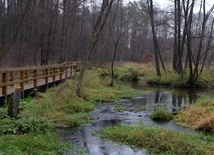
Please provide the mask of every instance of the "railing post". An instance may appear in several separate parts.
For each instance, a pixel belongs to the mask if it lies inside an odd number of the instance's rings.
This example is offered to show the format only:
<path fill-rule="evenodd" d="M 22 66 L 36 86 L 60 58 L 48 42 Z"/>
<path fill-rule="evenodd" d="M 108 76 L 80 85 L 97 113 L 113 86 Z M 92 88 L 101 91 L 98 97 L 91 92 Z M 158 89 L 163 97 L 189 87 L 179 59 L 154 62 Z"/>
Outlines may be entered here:
<path fill-rule="evenodd" d="M 65 70 L 65 79 L 69 78 L 68 77 L 68 67 L 66 65 Z"/>
<path fill-rule="evenodd" d="M 47 89 L 48 87 L 48 68 L 46 68 L 45 71 L 45 83 Z"/>
<path fill-rule="evenodd" d="M 23 78 L 28 79 L 28 71 L 26 69 L 25 73 L 24 71 L 25 77 Z M 28 83 L 28 81 L 25 82 Z"/>
<path fill-rule="evenodd" d="M 25 78 L 24 71 L 20 71 L 20 79 L 21 81 L 20 86 L 22 91 L 21 96 L 23 99 L 24 97 L 24 88 L 25 80 L 24 82 Z"/>
<path fill-rule="evenodd" d="M 14 72 L 12 71 L 10 71 L 10 80 L 9 78 L 10 82 L 12 82 L 14 81 Z M 13 84 L 10 85 L 13 86 L 14 86 L 14 82 Z"/>
<path fill-rule="evenodd" d="M 2 95 L 3 95 L 5 100 L 4 101 L 5 104 L 7 100 L 7 94 L 8 96 L 7 91 L 7 84 L 6 86 L 7 82 L 7 72 L 3 72 L 2 75 L 2 83 L 6 85 L 4 86 L 2 86 Z"/>
<path fill-rule="evenodd" d="M 74 68 L 73 66 L 74 74 L 75 76 L 77 69 L 78 66 L 77 63 L 74 63 Z"/>
<path fill-rule="evenodd" d="M 72 63 L 68 65 L 71 65 L 69 66 L 70 72 L 70 79 L 72 76 L 73 68 L 73 64 Z"/>
<path fill-rule="evenodd" d="M 37 89 L 37 84 L 38 86 L 37 79 L 38 73 L 36 68 L 33 72 L 34 84 L 34 89 Z"/>
<path fill-rule="evenodd" d="M 61 66 L 60 69 L 60 83 L 62 79 L 62 74 L 63 74 L 62 70 L 63 70 Z"/>
<path fill-rule="evenodd" d="M 80 64 L 81 63 L 77 62 L 77 70 L 80 70 Z"/>
<path fill-rule="evenodd" d="M 56 75 L 56 70 L 53 66 L 52 71 L 53 84 L 55 87 Z"/>

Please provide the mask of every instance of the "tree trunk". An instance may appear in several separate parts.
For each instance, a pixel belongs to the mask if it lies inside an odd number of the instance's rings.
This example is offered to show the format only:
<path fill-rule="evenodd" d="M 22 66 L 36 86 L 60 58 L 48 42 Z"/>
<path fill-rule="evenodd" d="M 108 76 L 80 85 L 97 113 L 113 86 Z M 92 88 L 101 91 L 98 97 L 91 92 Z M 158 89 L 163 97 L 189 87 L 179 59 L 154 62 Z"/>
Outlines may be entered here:
<path fill-rule="evenodd" d="M 106 22 L 108 16 L 110 12 L 112 6 L 113 0 L 111 0 L 109 3 L 108 0 L 103 0 L 103 1 L 100 13 L 97 20 L 96 24 L 92 33 L 92 37 L 90 39 L 87 51 L 84 57 L 83 61 L 83 65 L 80 72 L 80 76 L 79 81 L 77 87 L 76 93 L 79 97 L 81 94 L 82 83 L 83 81 L 84 75 L 87 65 L 88 60 L 91 53 L 95 45 L 102 30 Z M 104 12 L 106 11 L 106 13 Z M 105 13 L 105 16 L 104 14 Z"/>
<path fill-rule="evenodd" d="M 17 117 L 19 113 L 19 104 L 21 96 L 21 89 L 19 86 L 17 89 L 16 87 L 14 91 L 11 95 L 11 97 L 9 103 L 8 110 L 8 114 L 11 118 L 13 117 Z"/>
<path fill-rule="evenodd" d="M 155 30 L 154 19 L 153 4 L 153 0 L 147 0 L 148 7 L 150 18 L 151 25 L 152 29 L 153 40 L 154 50 L 155 59 L 156 67 L 156 72 L 158 76 L 161 76 L 160 68 L 159 63 L 159 59 L 158 54 L 159 48 L 157 40 L 157 38 Z"/>

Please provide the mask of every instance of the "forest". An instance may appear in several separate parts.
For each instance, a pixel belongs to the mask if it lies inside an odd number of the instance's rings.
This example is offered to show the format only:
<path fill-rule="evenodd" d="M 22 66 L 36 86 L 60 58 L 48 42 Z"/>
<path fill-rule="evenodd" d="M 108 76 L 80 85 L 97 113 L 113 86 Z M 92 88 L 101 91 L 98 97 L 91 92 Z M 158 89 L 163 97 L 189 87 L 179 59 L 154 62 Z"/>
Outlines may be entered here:
<path fill-rule="evenodd" d="M 188 68 L 190 73 L 189 85 L 194 85 L 198 75 L 204 68 L 212 65 L 214 52 L 213 33 L 214 18 L 213 13 L 214 5 L 210 6 L 206 6 L 206 0 L 177 0 L 171 1 L 170 5 L 163 9 L 152 0 L 141 0 L 130 2 L 131 1 L 117 0 L 111 1 L 105 0 L 102 2 L 98 0 L 0 0 L 0 67 L 11 66 L 30 66 L 43 65 L 73 61 L 82 61 L 85 54 L 90 43 L 90 38 L 96 25 L 102 3 L 108 5 L 102 12 L 107 15 L 107 9 L 111 10 L 106 20 L 90 55 L 88 58 L 90 62 L 99 66 L 107 62 L 116 61 L 127 61 L 151 64 L 156 66 L 157 75 L 161 76 L 161 69 L 165 70 L 169 66 L 171 67 L 182 76 L 183 72 Z"/>
<path fill-rule="evenodd" d="M 214 154 L 214 69 L 213 65 L 214 59 L 214 5 L 213 0 L 167 0 L 167 5 L 163 4 L 165 0 L 137 0 L 133 1 L 123 0 L 0 0 L 0 96 L 0 154 L 16 155 L 34 154 L 32 155 L 49 154 L 57 155 L 64 154 L 80 155 L 113 154 L 133 155 L 138 154 L 174 154 L 178 155 L 189 154 Z M 9 96 L 9 89 L 14 92 Z"/>

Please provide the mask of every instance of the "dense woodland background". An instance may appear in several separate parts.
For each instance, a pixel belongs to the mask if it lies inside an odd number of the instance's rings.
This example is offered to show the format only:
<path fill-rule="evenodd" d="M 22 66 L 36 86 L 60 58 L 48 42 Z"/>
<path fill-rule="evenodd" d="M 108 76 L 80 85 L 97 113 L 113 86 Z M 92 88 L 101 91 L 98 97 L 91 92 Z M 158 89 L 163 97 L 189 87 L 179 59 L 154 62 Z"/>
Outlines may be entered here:
<path fill-rule="evenodd" d="M 207 66 L 212 64 L 214 52 L 213 30 L 214 16 L 213 12 L 214 6 L 206 6 L 206 0 L 172 0 L 171 5 L 163 10 L 151 0 L 141 0 L 134 2 L 129 2 L 121 0 L 114 0 L 109 16 L 90 57 L 90 61 L 98 65 L 111 61 L 116 52 L 116 61 L 132 61 L 144 63 L 152 63 L 156 61 L 161 67 L 165 68 L 166 63 L 172 64 L 173 68 L 181 73 L 185 67 L 190 67 L 194 72 L 194 69 L 200 70 L 199 66 L 203 64 Z M 90 37 L 100 11 L 102 1 L 96 0 L 0 0 L 0 66 L 26 66 L 41 65 L 55 63 L 61 63 L 71 61 L 81 61 L 86 51 Z"/>

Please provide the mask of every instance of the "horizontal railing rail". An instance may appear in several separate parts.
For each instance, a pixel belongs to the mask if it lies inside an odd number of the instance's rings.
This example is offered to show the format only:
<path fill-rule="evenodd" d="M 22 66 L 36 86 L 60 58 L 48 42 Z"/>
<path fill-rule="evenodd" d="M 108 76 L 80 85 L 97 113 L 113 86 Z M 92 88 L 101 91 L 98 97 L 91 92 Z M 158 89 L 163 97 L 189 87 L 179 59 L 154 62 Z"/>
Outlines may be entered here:
<path fill-rule="evenodd" d="M 77 69 L 80 69 L 81 62 L 66 62 L 66 63 L 54 65 L 35 66 L 31 67 L 16 67 L 4 68 L 0 68 L 0 97 L 6 97 L 13 92 L 15 86 L 16 87 L 21 87 L 22 93 L 23 98 L 24 96 L 24 91 L 28 89 L 37 89 L 37 87 L 44 85 L 48 86 L 49 83 L 54 83 L 58 81 L 61 81 L 65 79 L 70 78 L 76 74 Z"/>

